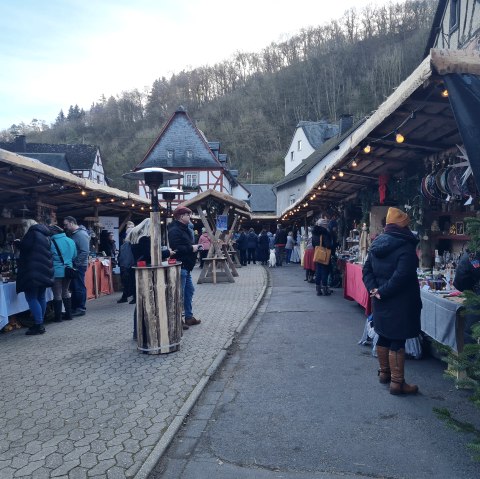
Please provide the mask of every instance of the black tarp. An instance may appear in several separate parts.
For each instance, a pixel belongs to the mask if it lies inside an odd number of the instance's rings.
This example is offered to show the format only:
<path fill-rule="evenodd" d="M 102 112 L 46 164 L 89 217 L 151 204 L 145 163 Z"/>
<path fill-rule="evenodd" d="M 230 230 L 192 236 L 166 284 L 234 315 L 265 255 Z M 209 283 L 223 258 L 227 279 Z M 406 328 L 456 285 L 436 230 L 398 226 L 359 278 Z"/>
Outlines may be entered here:
<path fill-rule="evenodd" d="M 473 173 L 477 188 L 480 192 L 480 76 L 469 74 L 455 74 L 444 75 L 444 82 L 449 94 L 449 99 L 460 134 L 464 144 Z"/>

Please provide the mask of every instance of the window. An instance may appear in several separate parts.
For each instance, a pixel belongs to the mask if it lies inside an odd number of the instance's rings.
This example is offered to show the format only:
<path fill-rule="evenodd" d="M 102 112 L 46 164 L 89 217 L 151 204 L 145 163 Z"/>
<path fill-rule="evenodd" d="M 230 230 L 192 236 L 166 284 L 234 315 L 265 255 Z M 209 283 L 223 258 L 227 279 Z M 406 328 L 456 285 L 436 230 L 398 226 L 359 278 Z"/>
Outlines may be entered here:
<path fill-rule="evenodd" d="M 198 185 L 198 173 L 196 172 L 194 173 L 184 173 L 184 186 L 193 187 L 197 187 Z"/>
<path fill-rule="evenodd" d="M 449 33 L 451 33 L 456 30 L 459 26 L 459 20 L 460 0 L 450 0 L 450 16 L 449 29 L 450 27 Z"/>
<path fill-rule="evenodd" d="M 186 156 L 187 158 L 191 158 L 193 157 L 193 153 L 191 149 L 187 149 L 186 152 Z"/>
<path fill-rule="evenodd" d="M 298 140 L 297 145 L 297 150 L 300 151 L 301 151 L 302 147 L 302 141 L 300 140 Z"/>
<path fill-rule="evenodd" d="M 295 194 L 291 194 L 289 200 L 289 205 L 291 205 L 295 203 Z"/>
<path fill-rule="evenodd" d="M 172 149 L 168 149 L 167 152 L 167 158 L 173 158 L 174 154 L 174 150 Z"/>
<path fill-rule="evenodd" d="M 291 161 L 294 161 L 294 153 L 295 152 L 291 151 L 290 156 Z"/>

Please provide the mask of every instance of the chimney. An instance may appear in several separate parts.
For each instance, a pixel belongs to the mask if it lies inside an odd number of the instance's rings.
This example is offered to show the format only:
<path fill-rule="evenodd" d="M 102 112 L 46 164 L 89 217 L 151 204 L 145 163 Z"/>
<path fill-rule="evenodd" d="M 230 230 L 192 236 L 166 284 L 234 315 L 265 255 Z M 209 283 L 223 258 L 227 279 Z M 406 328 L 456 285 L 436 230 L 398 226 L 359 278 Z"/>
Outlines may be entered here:
<path fill-rule="evenodd" d="M 341 136 L 353 126 L 353 115 L 349 114 L 342 114 L 339 121 L 339 128 L 340 130 L 339 135 Z"/>
<path fill-rule="evenodd" d="M 15 153 L 26 153 L 26 136 L 24 135 L 17 135 L 14 139 L 14 143 Z"/>

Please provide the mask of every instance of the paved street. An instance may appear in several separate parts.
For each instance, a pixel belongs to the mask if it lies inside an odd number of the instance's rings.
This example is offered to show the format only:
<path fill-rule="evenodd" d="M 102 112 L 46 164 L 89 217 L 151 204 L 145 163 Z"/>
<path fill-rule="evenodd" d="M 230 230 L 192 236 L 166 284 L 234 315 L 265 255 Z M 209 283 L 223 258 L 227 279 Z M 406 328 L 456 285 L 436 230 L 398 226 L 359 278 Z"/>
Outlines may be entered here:
<path fill-rule="evenodd" d="M 469 392 L 456 390 L 452 382 L 443 377 L 444 364 L 436 359 L 406 360 L 406 379 L 419 385 L 421 393 L 414 397 L 390 396 L 387 386 L 378 383 L 376 359 L 371 356 L 371 347 L 357 345 L 365 323 L 363 311 L 357 304 L 343 299 L 341 289 L 329 297 L 316 297 L 313 285 L 303 282 L 304 272 L 296 265 L 270 270 L 271 286 L 257 313 L 231 348 L 227 357 L 211 380 L 166 453 L 148 479 L 380 479 L 480 479 L 480 464 L 471 459 L 471 452 L 466 446 L 475 436 L 449 429 L 434 413 L 433 408 L 446 408 L 459 420 L 480 426 L 480 413 L 468 400 Z"/>
<path fill-rule="evenodd" d="M 0 479 L 16 477 L 36 478 L 142 478 L 146 476 L 194 403 L 212 373 L 225 355 L 227 348 L 254 311 L 266 288 L 268 275 L 263 267 L 255 265 L 239 269 L 239 276 L 234 284 L 195 284 L 194 315 L 202 320 L 202 324 L 185 331 L 180 351 L 169 355 L 155 356 L 140 354 L 132 337 L 133 304 L 117 304 L 119 293 L 88 302 L 88 315 L 66 322 L 46 325 L 47 333 L 41 336 L 27 337 L 24 329 L 0 336 L 1 389 L 0 396 Z M 198 276 L 198 266 L 193 276 Z"/>

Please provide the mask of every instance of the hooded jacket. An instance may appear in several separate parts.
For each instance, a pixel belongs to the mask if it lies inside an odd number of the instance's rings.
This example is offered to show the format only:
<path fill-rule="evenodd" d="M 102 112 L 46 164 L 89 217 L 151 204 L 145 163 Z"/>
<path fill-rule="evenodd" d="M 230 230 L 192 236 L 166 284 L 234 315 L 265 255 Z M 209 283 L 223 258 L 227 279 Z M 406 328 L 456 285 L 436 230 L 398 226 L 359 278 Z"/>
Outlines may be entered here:
<path fill-rule="evenodd" d="M 40 224 L 33 224 L 29 229 L 19 244 L 20 254 L 18 260 L 18 267 L 16 285 L 16 293 L 24 292 L 39 287 L 51 287 L 54 282 L 54 272 L 52 254 L 50 247 L 50 232 L 47 226 Z"/>
<path fill-rule="evenodd" d="M 54 273 L 55 278 L 65 278 L 65 266 L 73 267 L 73 260 L 77 254 L 76 246 L 74 241 L 66 236 L 67 235 L 63 232 L 51 235 L 51 250 L 53 259 Z M 54 239 L 63 257 L 63 263 L 53 241 Z"/>
<path fill-rule="evenodd" d="M 419 263 L 416 251 L 417 240 L 408 228 L 394 227 L 377 237 L 371 245 L 368 257 L 363 269 L 363 281 L 368 291 L 377 288 L 381 299 L 372 298 L 374 329 L 380 335 L 392 340 L 401 340 L 416 337 L 420 332 L 420 316 L 422 305 L 417 274 L 417 270 Z"/>

